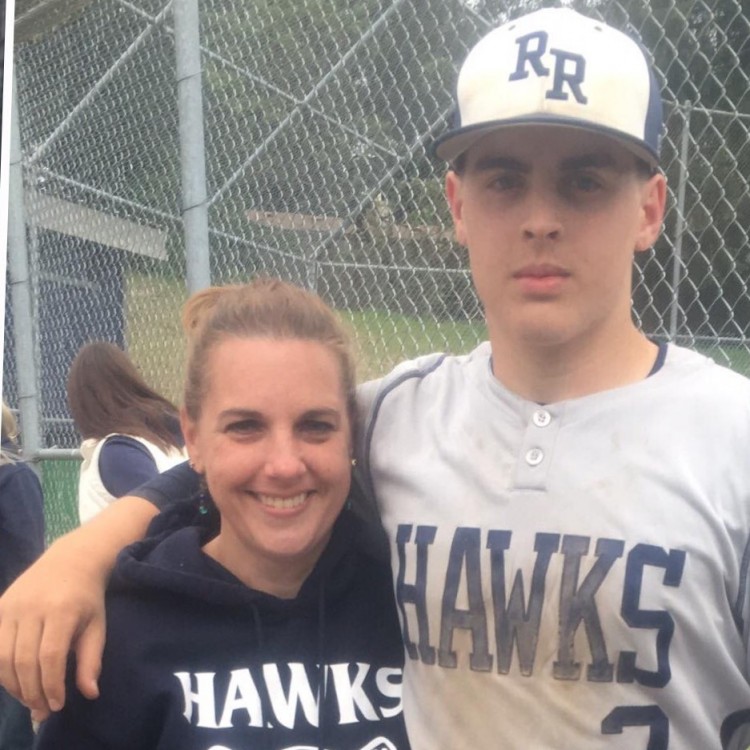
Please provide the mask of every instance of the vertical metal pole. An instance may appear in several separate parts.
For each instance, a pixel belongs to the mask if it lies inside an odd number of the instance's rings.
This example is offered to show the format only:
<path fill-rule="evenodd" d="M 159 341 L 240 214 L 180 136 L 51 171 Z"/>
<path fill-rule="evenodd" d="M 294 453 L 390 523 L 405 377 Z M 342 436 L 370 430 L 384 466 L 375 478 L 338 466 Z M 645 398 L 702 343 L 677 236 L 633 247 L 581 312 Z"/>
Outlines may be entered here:
<path fill-rule="evenodd" d="M 175 0 L 173 7 L 175 43 L 182 187 L 182 211 L 185 242 L 188 292 L 193 293 L 211 284 L 209 252 L 208 217 L 202 95 L 199 19 L 199 0 Z"/>
<path fill-rule="evenodd" d="M 8 266 L 13 317 L 13 332 L 15 344 L 17 384 L 22 440 L 26 457 L 35 458 L 41 448 L 41 410 L 39 400 L 38 361 L 35 356 L 32 310 L 32 293 L 26 233 L 22 157 L 19 124 L 19 114 L 16 79 L 14 69 L 11 115 L 11 137 L 9 167 L 8 243 Z"/>
<path fill-rule="evenodd" d="M 308 248 L 304 251 L 305 270 L 305 282 L 307 290 L 318 293 L 318 283 L 320 267 L 314 247 L 310 242 Z"/>
<path fill-rule="evenodd" d="M 689 138 L 692 103 L 688 100 L 684 104 L 683 126 L 680 150 L 680 165 L 677 200 L 677 214 L 675 236 L 672 281 L 672 288 L 673 296 L 670 311 L 669 333 L 670 339 L 674 341 L 677 333 L 680 308 L 679 303 L 679 289 L 683 274 L 682 247 L 686 223 L 684 212 L 686 185 L 688 178 Z"/>

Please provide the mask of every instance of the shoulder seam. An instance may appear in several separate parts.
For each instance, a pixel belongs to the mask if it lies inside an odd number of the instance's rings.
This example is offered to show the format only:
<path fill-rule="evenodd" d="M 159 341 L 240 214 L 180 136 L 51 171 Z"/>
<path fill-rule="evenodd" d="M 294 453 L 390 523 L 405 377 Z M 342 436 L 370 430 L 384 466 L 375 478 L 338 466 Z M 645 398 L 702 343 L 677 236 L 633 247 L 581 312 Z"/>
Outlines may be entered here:
<path fill-rule="evenodd" d="M 421 378 L 433 372 L 444 362 L 448 355 L 444 353 L 437 358 L 429 367 L 422 369 L 417 366 L 405 372 L 386 385 L 377 395 L 371 409 L 369 423 L 364 437 L 363 454 L 363 474 L 367 491 L 371 497 L 376 499 L 370 469 L 370 446 L 372 437 L 380 408 L 386 396 L 403 383 L 414 378 Z"/>
<path fill-rule="evenodd" d="M 736 600 L 732 609 L 733 617 L 740 634 L 742 634 L 744 629 L 744 619 L 742 615 L 744 602 L 747 595 L 748 581 L 748 569 L 750 566 L 750 536 L 746 542 L 741 562 L 739 574 L 739 582 Z"/>

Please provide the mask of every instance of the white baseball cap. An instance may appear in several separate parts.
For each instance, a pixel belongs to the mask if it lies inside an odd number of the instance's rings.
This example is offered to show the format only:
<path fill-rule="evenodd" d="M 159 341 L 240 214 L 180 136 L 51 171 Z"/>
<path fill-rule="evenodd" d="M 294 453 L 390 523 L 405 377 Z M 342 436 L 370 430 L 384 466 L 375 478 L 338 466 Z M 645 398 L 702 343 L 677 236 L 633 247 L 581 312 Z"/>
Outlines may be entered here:
<path fill-rule="evenodd" d="M 603 23 L 566 8 L 547 8 L 528 14 L 492 30 L 473 47 L 460 70 L 457 87 L 457 125 L 434 142 L 434 152 L 441 160 L 453 161 L 487 133 L 501 128 L 534 125 L 566 126 L 601 133 L 612 137 L 652 166 L 658 163 L 662 121 L 662 106 L 659 88 L 642 47 L 629 36 Z"/>

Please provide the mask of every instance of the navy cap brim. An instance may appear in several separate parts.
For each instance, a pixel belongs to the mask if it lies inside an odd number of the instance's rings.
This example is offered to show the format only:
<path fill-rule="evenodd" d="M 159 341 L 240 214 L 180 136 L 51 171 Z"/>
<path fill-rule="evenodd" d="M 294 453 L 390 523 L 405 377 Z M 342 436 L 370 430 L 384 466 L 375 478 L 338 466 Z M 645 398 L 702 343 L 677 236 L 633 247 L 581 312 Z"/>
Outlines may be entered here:
<path fill-rule="evenodd" d="M 540 114 L 486 122 L 448 131 L 434 141 L 431 150 L 435 157 L 450 163 L 489 133 L 500 130 L 536 125 L 548 127 L 564 127 L 596 133 L 610 137 L 653 167 L 657 167 L 659 163 L 658 151 L 644 142 L 618 130 L 593 124 L 587 121 L 564 117 Z"/>

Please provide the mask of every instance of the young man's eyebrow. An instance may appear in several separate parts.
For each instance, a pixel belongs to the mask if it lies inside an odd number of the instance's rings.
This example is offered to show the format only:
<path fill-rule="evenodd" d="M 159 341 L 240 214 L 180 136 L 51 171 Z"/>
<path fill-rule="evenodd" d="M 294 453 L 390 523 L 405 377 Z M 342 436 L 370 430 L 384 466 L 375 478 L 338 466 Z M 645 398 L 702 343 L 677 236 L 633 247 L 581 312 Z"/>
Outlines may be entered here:
<path fill-rule="evenodd" d="M 490 155 L 478 158 L 471 168 L 475 171 L 487 171 L 499 169 L 503 169 L 521 172 L 528 172 L 530 167 L 519 160 L 510 157 L 495 155 Z"/>
<path fill-rule="evenodd" d="M 618 164 L 611 154 L 604 152 L 590 152 L 566 158 L 560 162 L 560 170 L 571 170 L 587 168 L 615 168 Z M 499 155 L 488 155 L 478 158 L 472 166 L 472 170 L 481 172 L 502 169 L 525 173 L 530 171 L 529 165 L 520 160 L 511 157 Z"/>
<path fill-rule="evenodd" d="M 617 164 L 615 159 L 611 154 L 602 152 L 593 152 L 563 159 L 560 165 L 562 170 L 572 170 L 586 168 L 614 168 Z"/>

